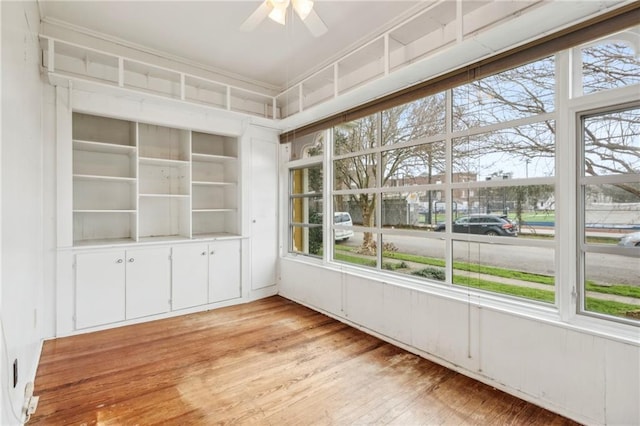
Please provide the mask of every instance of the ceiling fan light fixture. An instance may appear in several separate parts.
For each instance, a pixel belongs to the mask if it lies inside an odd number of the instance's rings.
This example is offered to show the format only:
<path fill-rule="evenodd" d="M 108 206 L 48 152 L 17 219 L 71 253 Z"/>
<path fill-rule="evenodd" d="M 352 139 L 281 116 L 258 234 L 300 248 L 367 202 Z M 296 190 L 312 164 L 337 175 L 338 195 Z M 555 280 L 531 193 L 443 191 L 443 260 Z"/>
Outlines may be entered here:
<path fill-rule="evenodd" d="M 311 12 L 313 8 L 314 2 L 311 0 L 293 0 L 293 6 L 296 12 L 301 20 L 305 20 Z"/>
<path fill-rule="evenodd" d="M 268 17 L 274 21 L 282 25 L 286 25 L 286 7 L 274 7 L 272 11 L 269 13 Z"/>

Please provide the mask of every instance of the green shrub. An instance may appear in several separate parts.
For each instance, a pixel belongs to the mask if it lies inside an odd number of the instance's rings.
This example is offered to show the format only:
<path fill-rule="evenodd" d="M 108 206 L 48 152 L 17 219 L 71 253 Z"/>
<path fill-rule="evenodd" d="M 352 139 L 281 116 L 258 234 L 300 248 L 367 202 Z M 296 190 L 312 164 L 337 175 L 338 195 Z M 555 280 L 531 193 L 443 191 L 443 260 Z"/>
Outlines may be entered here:
<path fill-rule="evenodd" d="M 432 279 L 440 281 L 445 281 L 445 272 L 443 269 L 431 267 L 427 267 L 413 272 L 411 274 L 425 278 Z"/>

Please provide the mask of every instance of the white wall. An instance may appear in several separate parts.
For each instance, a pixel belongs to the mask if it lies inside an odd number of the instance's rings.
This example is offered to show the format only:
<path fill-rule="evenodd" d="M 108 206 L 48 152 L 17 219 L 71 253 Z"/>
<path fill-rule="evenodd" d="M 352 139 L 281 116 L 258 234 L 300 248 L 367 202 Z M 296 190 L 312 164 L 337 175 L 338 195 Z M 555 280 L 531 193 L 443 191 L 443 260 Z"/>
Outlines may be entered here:
<path fill-rule="evenodd" d="M 380 278 L 361 276 L 284 257 L 281 262 L 280 294 L 375 334 L 418 354 L 558 413 L 588 424 L 640 425 L 640 349 L 638 345 L 589 333 L 552 320 L 541 320 L 522 314 L 487 307 L 477 303 L 433 294 L 417 289 L 388 284 Z"/>
<path fill-rule="evenodd" d="M 40 53 L 37 34 L 39 27 L 39 13 L 35 2 L 3 2 L 1 3 L 2 71 L 2 129 L 1 152 L 1 276 L 1 312 L 4 335 L 1 367 L 2 401 L 0 422 L 4 425 L 19 423 L 26 382 L 34 380 L 43 332 L 43 322 L 45 285 L 51 285 L 52 278 L 45 280 L 44 273 L 43 232 L 43 183 L 42 85 L 39 72 Z M 12 385 L 12 364 L 14 359 L 18 359 L 19 381 L 15 389 Z"/>

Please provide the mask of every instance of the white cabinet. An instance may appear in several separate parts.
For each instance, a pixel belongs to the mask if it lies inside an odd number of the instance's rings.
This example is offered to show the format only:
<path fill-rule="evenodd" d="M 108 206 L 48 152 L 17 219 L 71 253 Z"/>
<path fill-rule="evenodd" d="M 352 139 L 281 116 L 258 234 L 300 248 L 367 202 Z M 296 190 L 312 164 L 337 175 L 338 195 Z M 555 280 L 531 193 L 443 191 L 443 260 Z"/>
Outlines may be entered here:
<path fill-rule="evenodd" d="M 76 254 L 76 316 L 76 328 L 79 329 L 122 321 L 169 311 L 170 287 L 170 248 L 151 248 L 149 249 L 123 250 Z"/>
<path fill-rule="evenodd" d="M 207 244 L 186 244 L 173 247 L 172 252 L 172 309 L 174 310 L 203 305 L 208 303 L 208 283 L 209 253 Z"/>
<path fill-rule="evenodd" d="M 166 312 L 170 310 L 171 265 L 170 260 L 170 249 L 169 247 L 126 250 L 126 319 L 132 319 Z"/>
<path fill-rule="evenodd" d="M 114 252 L 86 253 L 76 255 L 75 323 L 78 329 L 125 320 L 125 254 L 123 250 Z"/>
<path fill-rule="evenodd" d="M 217 241 L 209 245 L 209 302 L 216 302 L 241 297 L 240 274 L 240 240 L 227 240 L 225 241 Z"/>
<path fill-rule="evenodd" d="M 241 176 L 240 151 L 237 137 L 213 134 L 73 112 L 69 130 L 59 153 L 64 163 L 58 178 L 60 198 L 59 228 L 64 237 L 64 250 L 68 250 L 72 235 L 72 251 L 61 254 L 65 305 L 67 311 L 74 310 L 73 315 L 61 314 L 66 328 L 80 330 L 124 322 L 145 317 L 160 318 L 179 310 L 201 307 L 242 297 L 241 274 Z M 274 162 L 271 176 L 265 182 L 271 192 L 275 191 L 276 166 Z M 276 233 L 276 222 L 269 225 L 269 235 Z M 72 255 L 74 268 L 66 269 Z"/>
<path fill-rule="evenodd" d="M 195 244 L 187 244 L 174 247 L 172 255 L 173 262 L 172 271 L 172 309 L 175 310 L 238 298 L 241 296 L 240 275 L 240 240 L 222 240 L 209 243 Z"/>

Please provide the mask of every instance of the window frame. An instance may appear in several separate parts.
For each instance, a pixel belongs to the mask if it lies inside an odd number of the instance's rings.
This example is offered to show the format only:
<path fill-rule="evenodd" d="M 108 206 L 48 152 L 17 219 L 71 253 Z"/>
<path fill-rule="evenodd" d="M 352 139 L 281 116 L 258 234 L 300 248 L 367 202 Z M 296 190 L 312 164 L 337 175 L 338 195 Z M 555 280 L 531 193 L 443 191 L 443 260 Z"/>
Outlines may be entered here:
<path fill-rule="evenodd" d="M 576 250 L 577 264 L 575 293 L 576 297 L 575 309 L 576 315 L 633 326 L 640 327 L 640 320 L 634 320 L 587 310 L 586 305 L 587 291 L 585 287 L 587 279 L 586 274 L 586 254 L 602 254 L 619 255 L 640 258 L 640 248 L 623 248 L 616 245 L 610 246 L 589 244 L 585 239 L 586 230 L 585 203 L 586 196 L 585 188 L 590 185 L 605 185 L 633 181 L 633 176 L 637 176 L 635 181 L 640 182 L 640 174 L 617 174 L 594 176 L 586 176 L 584 170 L 585 146 L 583 137 L 584 133 L 584 119 L 592 116 L 631 109 L 640 108 L 640 102 L 637 98 L 612 104 L 608 101 L 607 90 L 584 95 L 590 102 L 584 103 L 579 99 L 575 106 L 574 123 L 576 131 L 575 138 L 577 156 L 576 161 L 575 185 L 576 201 Z M 640 83 L 622 88 L 610 89 L 621 92 L 627 92 L 634 89 L 640 91 Z"/>

